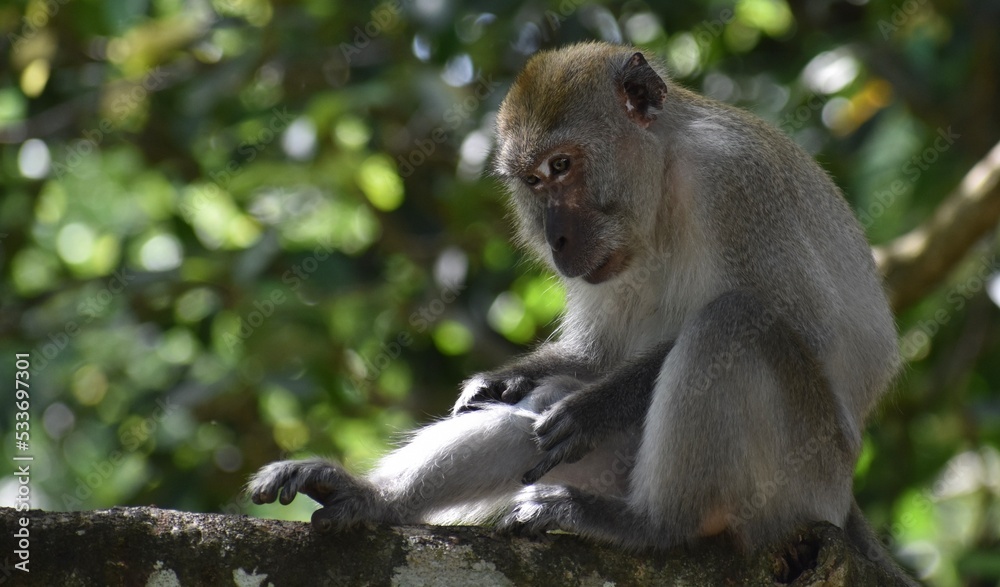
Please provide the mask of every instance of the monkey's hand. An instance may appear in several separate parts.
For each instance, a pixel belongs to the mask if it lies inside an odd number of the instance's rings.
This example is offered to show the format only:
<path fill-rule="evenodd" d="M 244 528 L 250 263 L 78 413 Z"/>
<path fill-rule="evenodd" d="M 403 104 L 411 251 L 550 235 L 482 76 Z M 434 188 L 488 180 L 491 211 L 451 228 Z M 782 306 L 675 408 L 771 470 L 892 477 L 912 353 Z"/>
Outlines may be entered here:
<path fill-rule="evenodd" d="M 553 404 L 533 425 L 539 448 L 546 453 L 541 462 L 523 476 L 522 482 L 526 484 L 534 483 L 561 462 L 576 462 L 592 450 L 609 435 L 642 425 L 650 403 L 656 378 L 673 343 L 664 342 L 628 361 L 619 368 L 588 384 L 578 391 Z"/>
<path fill-rule="evenodd" d="M 336 464 L 319 458 L 301 461 L 280 461 L 269 464 L 259 470 L 249 481 L 245 491 L 255 504 L 273 503 L 276 499 L 283 505 L 289 505 L 298 493 L 303 493 L 324 506 L 312 514 L 312 525 L 319 531 L 340 531 L 364 523 L 393 521 L 386 518 L 387 509 L 374 486 L 349 474 Z"/>
<path fill-rule="evenodd" d="M 452 414 L 456 415 L 465 412 L 479 409 L 482 404 L 493 402 L 500 402 L 510 404 L 514 404 L 520 401 L 530 393 L 537 385 L 534 378 L 515 372 L 502 371 L 490 373 L 483 373 L 475 376 L 465 382 L 459 398 L 452 409 Z"/>
<path fill-rule="evenodd" d="M 533 484 L 561 462 L 572 463 L 578 461 L 594 449 L 609 431 L 603 429 L 598 411 L 601 407 L 597 394 L 587 392 L 592 390 L 586 389 L 558 401 L 535 422 L 534 431 L 539 448 L 546 453 L 541 462 L 522 477 L 522 483 L 529 485 Z"/>

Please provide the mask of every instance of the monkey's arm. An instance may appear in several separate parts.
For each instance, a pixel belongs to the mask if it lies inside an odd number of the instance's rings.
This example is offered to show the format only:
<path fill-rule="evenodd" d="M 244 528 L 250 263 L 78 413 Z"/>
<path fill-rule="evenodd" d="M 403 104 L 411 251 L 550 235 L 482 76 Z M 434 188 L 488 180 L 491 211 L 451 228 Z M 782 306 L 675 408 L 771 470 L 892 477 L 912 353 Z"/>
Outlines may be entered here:
<path fill-rule="evenodd" d="M 522 477 L 523 484 L 534 483 L 562 461 L 573 463 L 582 458 L 610 435 L 642 424 L 647 413 L 655 383 L 666 357 L 673 345 L 669 342 L 660 344 L 553 405 L 535 424 L 534 428 L 540 448 L 547 453 L 542 461 Z"/>
<path fill-rule="evenodd" d="M 517 358 L 505 366 L 493 371 L 477 374 L 463 383 L 460 395 L 452 410 L 453 415 L 478 409 L 484 404 L 495 402 L 514 404 L 523 399 L 537 387 L 542 379 L 555 375 L 566 375 L 579 379 L 589 379 L 593 370 L 586 359 L 572 354 L 558 343 L 550 343 L 541 346 L 532 352 Z"/>

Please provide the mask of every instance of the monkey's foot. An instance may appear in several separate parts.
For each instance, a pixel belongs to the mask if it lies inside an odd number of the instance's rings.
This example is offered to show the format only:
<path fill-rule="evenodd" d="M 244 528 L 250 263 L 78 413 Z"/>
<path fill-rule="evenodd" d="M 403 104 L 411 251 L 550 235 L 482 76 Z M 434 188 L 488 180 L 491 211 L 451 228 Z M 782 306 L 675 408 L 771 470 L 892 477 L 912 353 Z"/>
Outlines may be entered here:
<path fill-rule="evenodd" d="M 399 520 L 386 516 L 386 509 L 373 492 L 349 493 L 339 493 L 330 500 L 328 505 L 313 512 L 311 522 L 314 528 L 321 532 L 339 532 L 363 524 L 388 523 L 399 523 Z"/>
<path fill-rule="evenodd" d="M 281 461 L 272 463 L 260 469 L 248 482 L 246 492 L 255 504 L 271 503 L 276 500 L 285 505 L 289 504 L 298 493 L 302 493 L 325 506 L 313 513 L 312 523 L 319 531 L 342 530 L 361 523 L 383 521 L 385 510 L 375 488 L 366 481 L 355 478 L 334 463 L 319 459 L 300 461 Z"/>
<path fill-rule="evenodd" d="M 522 490 L 515 496 L 513 505 L 498 525 L 498 531 L 525 536 L 540 536 L 551 530 L 575 531 L 572 522 L 577 505 L 576 500 L 578 496 L 574 491 L 566 487 L 550 485 L 533 485 Z"/>
<path fill-rule="evenodd" d="M 301 461 L 280 461 L 271 463 L 260 469 L 248 482 L 246 492 L 252 501 L 257 504 L 271 503 L 277 500 L 283 505 L 291 503 L 297 494 L 301 492 L 318 502 L 325 505 L 346 474 L 343 470 L 331 463 L 320 459 L 312 459 Z"/>

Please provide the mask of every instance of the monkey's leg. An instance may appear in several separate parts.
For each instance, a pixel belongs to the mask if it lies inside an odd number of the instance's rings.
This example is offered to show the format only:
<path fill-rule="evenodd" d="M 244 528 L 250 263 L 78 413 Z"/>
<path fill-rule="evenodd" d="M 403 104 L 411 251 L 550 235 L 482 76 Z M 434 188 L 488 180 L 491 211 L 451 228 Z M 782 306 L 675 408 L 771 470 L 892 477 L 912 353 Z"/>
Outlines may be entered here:
<path fill-rule="evenodd" d="M 417 430 L 402 446 L 379 461 L 373 472 L 364 478 L 353 477 L 336 463 L 320 460 L 275 462 L 261 469 L 249 482 L 247 491 L 255 503 L 266 503 L 279 499 L 282 504 L 290 503 L 297 493 L 304 493 L 325 506 L 313 514 L 313 522 L 321 529 L 341 529 L 365 522 L 400 524 L 418 522 L 444 510 L 449 510 L 448 514 L 433 517 L 436 522 L 475 522 L 490 509 L 485 503 L 499 507 L 521 487 L 519 480 L 522 473 L 536 464 L 542 456 L 532 436 L 532 425 L 539 412 L 580 384 L 571 378 L 551 378 L 543 383 L 532 397 L 517 406 L 502 404 L 444 419 Z"/>
<path fill-rule="evenodd" d="M 851 476 L 860 438 L 848 431 L 857 430 L 830 387 L 819 362 L 807 344 L 778 315 L 752 295 L 736 292 L 722 296 L 704 308 L 682 333 L 664 361 L 649 408 L 627 498 L 623 501 L 592 496 L 571 488 L 533 487 L 520 493 L 503 526 L 537 531 L 555 528 L 626 546 L 671 546 L 695 537 L 727 532 L 748 548 L 780 539 L 799 524 L 821 519 L 843 526 L 851 503 Z"/>
<path fill-rule="evenodd" d="M 379 488 L 398 520 L 403 523 L 431 520 L 438 523 L 479 523 L 494 512 L 487 504 L 494 503 L 494 510 L 520 489 L 519 477 L 525 464 L 534 465 L 542 456 L 533 439 L 532 424 L 537 416 L 535 412 L 503 404 L 496 405 L 451 417 L 420 429 L 402 446 L 382 459 L 367 478 Z"/>

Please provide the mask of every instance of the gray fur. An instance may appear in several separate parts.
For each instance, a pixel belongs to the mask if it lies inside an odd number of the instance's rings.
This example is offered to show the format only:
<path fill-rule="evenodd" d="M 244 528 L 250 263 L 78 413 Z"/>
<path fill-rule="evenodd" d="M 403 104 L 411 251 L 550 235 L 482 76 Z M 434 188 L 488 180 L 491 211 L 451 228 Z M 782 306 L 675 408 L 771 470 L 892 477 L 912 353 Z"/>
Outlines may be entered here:
<path fill-rule="evenodd" d="M 414 523 L 469 524 L 484 523 L 501 515 L 522 486 L 521 478 L 525 471 L 538 464 L 544 455 L 534 440 L 532 428 L 540 413 L 581 387 L 581 381 L 568 376 L 555 376 L 542 380 L 530 395 L 514 405 L 495 403 L 446 418 L 417 430 L 396 450 L 385 456 L 369 474 L 361 479 L 348 474 L 336 463 L 319 459 L 274 462 L 261 469 L 248 483 L 247 492 L 255 503 L 289 502 L 302 492 L 324 506 L 312 516 L 317 528 L 339 530 L 365 523 Z M 546 482 L 585 485 L 601 495 L 624 496 L 627 474 L 634 460 L 638 436 L 634 429 L 611 434 L 577 463 L 561 465 L 543 478 Z"/>
<path fill-rule="evenodd" d="M 824 171 L 788 138 L 747 113 L 696 95 L 670 82 L 656 64 L 647 65 L 631 48 L 593 42 L 535 56 L 516 81 L 499 112 L 495 173 L 509 184 L 520 242 L 550 267 L 584 277 L 563 277 L 569 298 L 557 340 L 495 372 L 477 375 L 466 383 L 451 417 L 422 429 L 364 480 L 348 479 L 336 464 L 280 463 L 264 468 L 249 484 L 255 501 L 273 501 L 280 491 L 306 493 L 321 502 L 340 526 L 367 520 L 397 523 L 430 519 L 443 522 L 476 522 L 500 516 L 501 528 L 532 533 L 558 529 L 633 548 L 664 548 L 722 531 L 747 550 L 773 544 L 807 521 L 827 521 L 854 531 L 863 525 L 850 491 L 864 425 L 899 367 L 895 326 L 868 244 L 842 195 Z M 600 271 L 618 255 L 628 261 L 604 275 Z M 552 160 L 570 158 L 569 172 L 551 166 Z"/>

